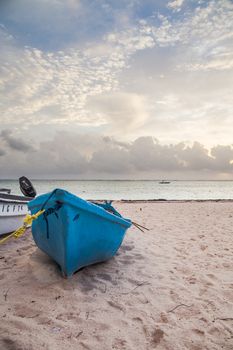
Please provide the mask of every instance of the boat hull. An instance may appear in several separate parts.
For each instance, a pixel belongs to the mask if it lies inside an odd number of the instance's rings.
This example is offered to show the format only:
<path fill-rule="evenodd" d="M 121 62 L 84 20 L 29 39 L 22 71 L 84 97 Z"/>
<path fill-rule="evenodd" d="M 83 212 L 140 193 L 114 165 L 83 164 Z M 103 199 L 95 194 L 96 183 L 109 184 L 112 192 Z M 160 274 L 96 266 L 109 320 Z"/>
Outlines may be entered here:
<path fill-rule="evenodd" d="M 130 220 L 118 217 L 110 213 L 96 205 L 81 199 L 63 190 L 57 189 L 55 195 L 49 199 L 50 194 L 43 195 L 38 197 L 29 204 L 29 208 L 33 214 L 42 208 L 45 201 L 48 201 L 45 207 L 45 213 L 32 223 L 32 232 L 35 242 L 39 248 L 55 260 L 60 266 L 64 276 L 70 276 L 76 271 L 85 266 L 110 259 L 115 255 L 123 240 L 127 229 L 131 226 Z"/>
<path fill-rule="evenodd" d="M 4 217 L 0 216 L 0 235 L 2 235 L 13 232 L 14 231 L 19 228 L 23 224 L 24 216 L 5 217 Z"/>
<path fill-rule="evenodd" d="M 21 203 L 6 201 L 2 202 L 0 202 L 0 235 L 6 234 L 14 231 L 20 227 L 23 223 L 24 218 L 25 216 L 28 212 L 28 208 L 27 203 Z"/>

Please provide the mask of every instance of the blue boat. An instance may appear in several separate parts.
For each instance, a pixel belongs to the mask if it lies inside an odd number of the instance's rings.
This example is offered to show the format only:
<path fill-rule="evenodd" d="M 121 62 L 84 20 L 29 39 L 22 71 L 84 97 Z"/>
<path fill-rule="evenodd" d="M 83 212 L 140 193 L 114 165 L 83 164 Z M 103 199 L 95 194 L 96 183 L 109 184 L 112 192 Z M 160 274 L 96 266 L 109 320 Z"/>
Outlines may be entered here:
<path fill-rule="evenodd" d="M 111 205 L 111 201 L 103 204 L 92 203 L 84 200 L 62 189 L 56 189 L 50 193 L 38 196 L 28 204 L 30 210 L 32 214 L 44 209 L 44 213 L 33 222 L 32 227 L 32 235 L 38 247 L 56 261 L 61 268 L 63 276 L 69 277 L 81 268 L 98 262 L 102 262 L 111 258 L 115 255 L 123 240 L 127 229 L 131 226 L 131 221 L 122 217 Z"/>

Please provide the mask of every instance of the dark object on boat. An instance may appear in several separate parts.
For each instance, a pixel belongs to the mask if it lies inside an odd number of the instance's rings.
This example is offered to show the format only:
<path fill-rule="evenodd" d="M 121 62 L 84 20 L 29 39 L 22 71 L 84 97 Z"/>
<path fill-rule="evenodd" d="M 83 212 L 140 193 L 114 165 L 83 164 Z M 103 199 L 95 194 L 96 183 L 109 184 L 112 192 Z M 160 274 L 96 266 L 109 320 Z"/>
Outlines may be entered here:
<path fill-rule="evenodd" d="M 170 184 L 170 181 L 166 181 L 162 180 L 164 181 L 160 181 L 159 184 Z"/>
<path fill-rule="evenodd" d="M 11 193 L 11 189 L 1 188 L 0 189 L 0 193 L 5 193 L 10 194 Z"/>
<path fill-rule="evenodd" d="M 20 189 L 23 194 L 28 197 L 33 198 L 35 197 L 37 193 L 32 184 L 30 180 L 24 176 L 23 176 L 19 178 Z"/>

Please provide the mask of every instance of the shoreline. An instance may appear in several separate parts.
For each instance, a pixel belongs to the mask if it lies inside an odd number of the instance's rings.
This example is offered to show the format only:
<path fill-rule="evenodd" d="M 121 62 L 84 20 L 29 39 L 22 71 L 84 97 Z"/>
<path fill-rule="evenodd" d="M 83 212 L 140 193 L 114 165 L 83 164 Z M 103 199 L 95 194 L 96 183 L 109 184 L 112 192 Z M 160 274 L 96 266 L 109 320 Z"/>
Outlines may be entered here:
<path fill-rule="evenodd" d="M 199 202 L 203 203 L 201 202 L 222 202 L 224 203 L 233 202 L 233 199 L 172 199 L 174 200 L 168 199 L 115 199 L 117 200 L 112 200 L 112 202 L 119 203 L 164 203 L 182 203 Z M 96 202 L 109 201 L 109 199 L 105 200 L 107 199 L 87 199 L 87 201 Z"/>

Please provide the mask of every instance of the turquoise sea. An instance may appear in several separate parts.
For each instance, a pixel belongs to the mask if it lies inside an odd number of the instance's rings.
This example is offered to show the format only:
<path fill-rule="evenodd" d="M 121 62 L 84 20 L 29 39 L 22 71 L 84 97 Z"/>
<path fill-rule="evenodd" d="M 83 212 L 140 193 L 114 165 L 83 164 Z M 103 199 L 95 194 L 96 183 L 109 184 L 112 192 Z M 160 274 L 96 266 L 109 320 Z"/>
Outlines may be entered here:
<path fill-rule="evenodd" d="M 179 200 L 196 199 L 194 200 L 213 199 L 233 199 L 233 181 L 172 181 L 168 184 L 160 184 L 159 181 L 142 181 L 104 180 L 99 181 L 63 180 L 33 180 L 32 182 L 37 191 L 38 194 L 44 193 L 52 190 L 55 188 L 62 188 L 71 192 L 85 199 L 110 199 L 117 200 L 121 199 L 140 200 L 156 199 Z M 0 188 L 11 188 L 13 194 L 21 194 L 17 180 L 0 180 Z"/>

